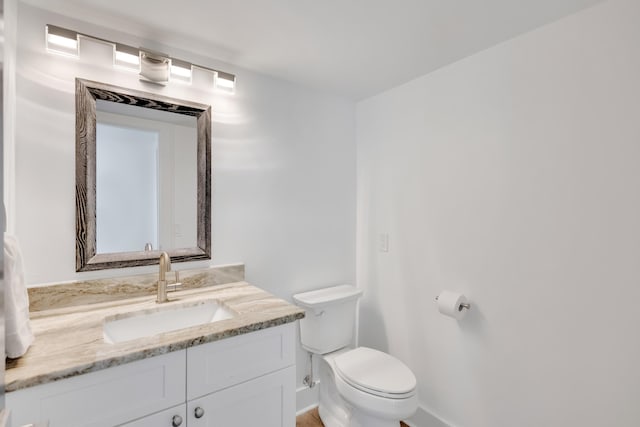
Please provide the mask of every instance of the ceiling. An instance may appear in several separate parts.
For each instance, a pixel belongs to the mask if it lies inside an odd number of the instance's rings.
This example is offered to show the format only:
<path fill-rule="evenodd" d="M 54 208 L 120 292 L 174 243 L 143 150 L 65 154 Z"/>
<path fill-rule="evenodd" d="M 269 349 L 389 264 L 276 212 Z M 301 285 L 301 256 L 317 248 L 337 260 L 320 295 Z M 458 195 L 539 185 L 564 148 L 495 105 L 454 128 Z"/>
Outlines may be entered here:
<path fill-rule="evenodd" d="M 22 0 L 27 3 L 75 18 L 204 55 L 245 68 L 357 100 L 369 97 L 513 37 L 597 3 L 601 0 L 230 0 Z"/>

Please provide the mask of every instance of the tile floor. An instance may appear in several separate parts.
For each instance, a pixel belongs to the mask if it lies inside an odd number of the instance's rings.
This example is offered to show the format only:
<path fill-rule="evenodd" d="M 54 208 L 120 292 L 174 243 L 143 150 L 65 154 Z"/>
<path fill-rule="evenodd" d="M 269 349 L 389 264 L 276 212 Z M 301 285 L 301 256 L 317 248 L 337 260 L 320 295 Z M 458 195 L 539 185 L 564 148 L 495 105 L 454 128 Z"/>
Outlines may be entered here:
<path fill-rule="evenodd" d="M 316 408 L 303 414 L 297 417 L 296 422 L 296 427 L 324 427 L 322 422 L 318 414 L 318 410 Z M 409 427 L 405 423 L 401 422 L 400 425 L 402 427 Z"/>

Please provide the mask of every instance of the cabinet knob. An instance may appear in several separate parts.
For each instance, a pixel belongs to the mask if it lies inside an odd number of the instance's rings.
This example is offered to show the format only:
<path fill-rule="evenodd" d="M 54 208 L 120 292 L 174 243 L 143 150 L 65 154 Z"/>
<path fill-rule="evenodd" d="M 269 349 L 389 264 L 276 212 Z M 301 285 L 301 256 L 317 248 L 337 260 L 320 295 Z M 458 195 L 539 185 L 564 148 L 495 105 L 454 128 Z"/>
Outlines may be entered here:
<path fill-rule="evenodd" d="M 200 418 L 204 415 L 204 409 L 200 407 L 196 407 L 194 411 L 194 413 L 195 417 L 199 419 Z"/>
<path fill-rule="evenodd" d="M 174 427 L 178 427 L 182 425 L 183 420 L 181 416 L 179 415 L 174 415 L 172 419 L 172 426 Z"/>

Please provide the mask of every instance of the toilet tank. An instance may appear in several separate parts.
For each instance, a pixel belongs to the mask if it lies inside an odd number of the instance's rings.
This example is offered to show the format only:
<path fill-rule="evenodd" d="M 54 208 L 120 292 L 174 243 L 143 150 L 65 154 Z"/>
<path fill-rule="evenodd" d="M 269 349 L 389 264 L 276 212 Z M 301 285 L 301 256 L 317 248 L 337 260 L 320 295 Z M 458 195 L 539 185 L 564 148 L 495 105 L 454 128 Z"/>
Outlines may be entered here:
<path fill-rule="evenodd" d="M 293 295 L 294 302 L 299 306 L 305 309 L 306 315 L 300 322 L 301 341 L 303 348 L 313 353 L 320 354 L 325 354 L 347 346 L 352 342 L 355 320 L 357 302 L 363 291 L 351 285 L 341 285 Z"/>

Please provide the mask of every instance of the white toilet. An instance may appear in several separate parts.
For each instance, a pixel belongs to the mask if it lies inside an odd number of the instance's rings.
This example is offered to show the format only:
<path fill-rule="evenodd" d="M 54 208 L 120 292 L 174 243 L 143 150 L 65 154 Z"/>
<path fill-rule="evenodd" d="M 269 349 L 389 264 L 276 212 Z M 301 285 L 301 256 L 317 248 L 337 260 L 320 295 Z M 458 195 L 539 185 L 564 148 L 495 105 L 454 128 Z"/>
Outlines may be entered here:
<path fill-rule="evenodd" d="M 357 301 L 362 294 L 361 290 L 349 285 L 342 285 L 293 295 L 294 302 L 306 309 L 306 317 L 300 321 L 301 341 L 303 347 L 314 354 L 321 355 L 319 366 L 320 392 L 319 403 L 319 413 L 325 427 L 398 427 L 400 421 L 414 414 L 417 409 L 416 379 L 410 369 L 399 360 L 383 352 L 366 347 L 348 348 L 352 341 Z"/>

